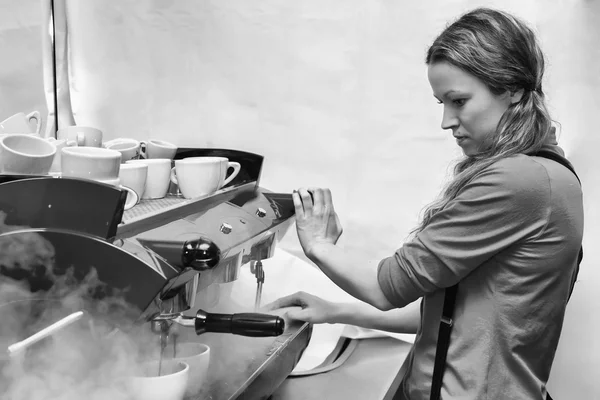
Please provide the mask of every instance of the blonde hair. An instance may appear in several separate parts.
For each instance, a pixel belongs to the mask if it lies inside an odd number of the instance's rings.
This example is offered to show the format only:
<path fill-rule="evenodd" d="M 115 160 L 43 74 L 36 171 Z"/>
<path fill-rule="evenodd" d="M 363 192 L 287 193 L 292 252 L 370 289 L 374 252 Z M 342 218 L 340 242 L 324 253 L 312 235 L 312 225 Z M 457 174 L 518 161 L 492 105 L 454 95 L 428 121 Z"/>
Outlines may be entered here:
<path fill-rule="evenodd" d="M 464 15 L 445 29 L 435 40 L 427 52 L 426 64 L 446 62 L 463 70 L 481 80 L 493 94 L 498 95 L 508 92 L 513 93 L 524 90 L 520 101 L 509 106 L 501 118 L 495 131 L 478 154 L 461 159 L 454 168 L 454 176 L 442 191 L 439 198 L 424 209 L 420 223 L 411 233 L 416 234 L 424 229 L 435 215 L 457 196 L 459 192 L 483 170 L 499 160 L 518 154 L 531 154 L 537 152 L 547 140 L 552 128 L 552 121 L 545 103 L 545 97 L 542 88 L 542 80 L 544 72 L 544 58 L 533 31 L 523 22 L 507 13 L 485 8 L 478 8 Z"/>

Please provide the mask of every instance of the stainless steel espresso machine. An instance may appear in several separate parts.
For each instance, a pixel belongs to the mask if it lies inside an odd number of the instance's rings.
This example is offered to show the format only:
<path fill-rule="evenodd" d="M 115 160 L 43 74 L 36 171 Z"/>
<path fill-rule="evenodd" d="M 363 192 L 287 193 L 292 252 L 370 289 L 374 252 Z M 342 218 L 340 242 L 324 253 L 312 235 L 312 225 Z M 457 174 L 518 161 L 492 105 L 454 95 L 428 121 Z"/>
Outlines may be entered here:
<path fill-rule="evenodd" d="M 197 156 L 222 156 L 241 164 L 241 171 L 232 182 L 211 196 L 190 200 L 179 197 L 175 186 L 164 199 L 142 201 L 131 209 L 123 211 L 127 192 L 118 188 L 85 180 L 43 176 L 0 175 L 0 208 L 4 222 L 0 236 L 0 277 L 3 282 L 16 281 L 30 289 L 10 297 L 0 295 L 0 317 L 4 305 L 50 294 L 56 285 L 54 277 L 68 277 L 71 282 L 84 282 L 92 271 L 102 285 L 86 292 L 91 305 L 118 294 L 126 306 L 114 326 L 126 330 L 128 324 L 144 327 L 155 334 L 163 353 L 175 340 L 200 341 L 211 347 L 211 362 L 207 384 L 193 399 L 267 399 L 291 372 L 308 344 L 311 332 L 309 324 L 283 320 L 282 316 L 260 313 L 262 285 L 266 283 L 261 261 L 273 256 L 277 244 L 293 222 L 294 208 L 290 194 L 273 193 L 259 186 L 263 157 L 257 154 L 225 149 L 180 148 L 175 159 Z M 235 281 L 243 268 L 248 268 L 256 277 L 256 293 L 254 303 L 241 312 L 223 313 L 212 312 L 197 299 L 216 286 Z M 222 305 L 235 292 L 218 299 Z"/>

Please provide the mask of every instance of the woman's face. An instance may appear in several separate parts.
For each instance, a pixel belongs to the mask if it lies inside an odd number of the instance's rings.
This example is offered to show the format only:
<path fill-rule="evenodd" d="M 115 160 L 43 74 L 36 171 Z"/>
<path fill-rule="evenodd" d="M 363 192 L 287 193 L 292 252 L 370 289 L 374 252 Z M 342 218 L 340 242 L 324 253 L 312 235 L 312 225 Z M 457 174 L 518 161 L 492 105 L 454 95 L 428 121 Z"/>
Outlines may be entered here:
<path fill-rule="evenodd" d="M 501 95 L 494 95 L 483 82 L 474 76 L 446 62 L 439 62 L 428 65 L 428 78 L 433 91 L 434 95 L 444 107 L 441 129 L 451 129 L 452 133 L 465 155 L 472 156 L 478 153 L 484 148 L 483 144 L 486 139 L 495 132 L 498 124 L 502 116 L 517 95 L 512 96 L 507 92 Z"/>

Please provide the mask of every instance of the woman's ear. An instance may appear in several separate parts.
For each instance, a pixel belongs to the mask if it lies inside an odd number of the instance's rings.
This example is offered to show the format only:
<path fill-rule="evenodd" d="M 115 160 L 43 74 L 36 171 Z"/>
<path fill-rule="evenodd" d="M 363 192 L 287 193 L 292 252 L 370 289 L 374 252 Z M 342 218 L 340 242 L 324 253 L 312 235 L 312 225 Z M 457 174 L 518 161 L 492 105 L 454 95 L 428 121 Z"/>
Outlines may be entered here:
<path fill-rule="evenodd" d="M 508 94 L 510 94 L 510 98 L 511 104 L 514 104 L 520 102 L 522 98 L 524 93 L 524 89 L 521 89 L 517 91 L 512 91 Z"/>

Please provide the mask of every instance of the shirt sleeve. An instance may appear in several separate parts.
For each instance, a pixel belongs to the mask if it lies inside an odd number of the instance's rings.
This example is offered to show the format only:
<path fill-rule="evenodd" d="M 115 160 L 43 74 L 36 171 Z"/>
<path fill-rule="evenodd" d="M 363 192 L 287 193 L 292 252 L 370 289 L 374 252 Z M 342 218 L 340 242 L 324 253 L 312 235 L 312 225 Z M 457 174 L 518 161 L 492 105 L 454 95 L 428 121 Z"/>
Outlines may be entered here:
<path fill-rule="evenodd" d="M 454 285 L 487 260 L 518 242 L 536 237 L 543 232 L 549 217 L 550 184 L 548 176 L 544 168 L 538 164 L 524 160 L 505 159 L 498 162 L 483 171 L 462 189 L 458 196 L 432 218 L 427 227 L 389 257 L 380 261 L 378 269 L 378 281 L 387 299 L 396 307 L 402 307 L 427 294 Z"/>

